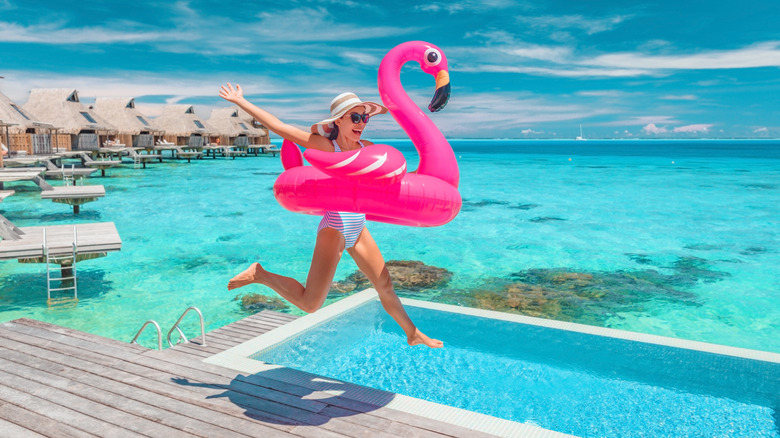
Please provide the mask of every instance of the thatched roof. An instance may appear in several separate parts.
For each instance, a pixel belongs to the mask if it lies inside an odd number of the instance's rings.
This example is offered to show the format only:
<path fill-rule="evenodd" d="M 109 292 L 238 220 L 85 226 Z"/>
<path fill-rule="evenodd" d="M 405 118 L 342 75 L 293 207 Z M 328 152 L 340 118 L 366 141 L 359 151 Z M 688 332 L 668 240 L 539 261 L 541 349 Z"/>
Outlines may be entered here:
<path fill-rule="evenodd" d="M 235 106 L 234 107 L 222 108 L 212 110 L 208 123 L 219 131 L 219 133 L 231 137 L 236 137 L 241 135 L 245 135 L 251 137 L 264 136 L 268 134 L 265 130 L 253 127 L 252 124 L 242 119 L 240 112 L 244 112 L 239 107 Z"/>
<path fill-rule="evenodd" d="M 62 127 L 61 132 L 68 134 L 76 134 L 83 130 L 108 131 L 115 131 L 115 127 L 110 123 L 101 117 L 93 110 L 79 101 L 77 89 L 32 89 L 27 103 L 23 106 L 25 110 L 37 115 L 42 121 L 52 124 L 58 127 Z"/>
<path fill-rule="evenodd" d="M 249 125 L 258 131 L 262 131 L 263 132 L 257 135 L 268 136 L 268 129 L 259 122 L 252 117 L 252 116 L 242 109 L 238 108 L 238 114 L 239 118 Z"/>
<path fill-rule="evenodd" d="M 27 128 L 34 128 L 43 127 L 50 128 L 51 126 L 39 121 L 33 114 L 20 107 L 4 94 L 0 93 L 0 125 L 15 125 L 8 128 L 9 133 L 17 134 L 26 132 Z"/>
<path fill-rule="evenodd" d="M 208 123 L 201 119 L 196 115 L 192 106 L 184 104 L 171 104 L 164 107 L 162 112 L 154 121 L 157 127 L 165 131 L 167 135 L 185 136 L 189 136 L 193 134 L 203 134 L 214 135 L 219 132 Z"/>
<path fill-rule="evenodd" d="M 153 121 L 136 109 L 134 99 L 126 97 L 118 98 L 112 98 L 98 97 L 92 107 L 97 114 L 102 117 L 115 126 L 119 134 L 124 134 L 137 135 L 143 132 L 150 133 L 154 131 L 160 131 Z"/>

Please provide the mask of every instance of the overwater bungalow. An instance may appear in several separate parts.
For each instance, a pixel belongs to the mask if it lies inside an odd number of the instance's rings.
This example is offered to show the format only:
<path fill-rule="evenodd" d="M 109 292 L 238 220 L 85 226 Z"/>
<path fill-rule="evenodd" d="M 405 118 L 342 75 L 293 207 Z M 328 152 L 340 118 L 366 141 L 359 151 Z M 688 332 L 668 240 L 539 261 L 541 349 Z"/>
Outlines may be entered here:
<path fill-rule="evenodd" d="M 239 117 L 245 122 L 249 124 L 256 129 L 262 132 L 262 136 L 255 139 L 254 144 L 263 145 L 270 145 L 269 131 L 265 126 L 255 119 L 245 111 L 243 109 L 239 109 Z"/>
<path fill-rule="evenodd" d="M 70 150 L 95 151 L 99 149 L 103 143 L 115 136 L 117 131 L 114 126 L 86 105 L 80 102 L 77 90 L 73 89 L 33 89 L 30 93 L 30 98 L 23 108 L 38 117 L 45 122 L 61 128 L 60 133 L 69 136 L 68 141 L 64 144 L 58 141 L 58 146 Z"/>
<path fill-rule="evenodd" d="M 251 116 L 236 106 L 225 108 L 220 108 L 212 110 L 208 123 L 219 131 L 221 144 L 232 146 L 248 146 L 257 144 L 268 145 L 268 131 L 262 127 L 255 126 L 244 118 L 242 118 L 242 114 L 252 120 Z"/>
<path fill-rule="evenodd" d="M 57 129 L 52 125 L 41 121 L 29 111 L 22 108 L 5 95 L 0 92 L 0 138 L 10 154 L 27 155 L 51 154 L 57 143 L 56 133 Z M 68 140 L 66 136 L 63 140 Z"/>
<path fill-rule="evenodd" d="M 117 133 L 114 139 L 127 146 L 152 148 L 157 140 L 163 138 L 164 132 L 156 126 L 155 121 L 150 119 L 136 108 L 134 98 L 125 97 L 115 98 L 98 97 L 92 107 L 96 113 L 116 127 Z"/>
<path fill-rule="evenodd" d="M 165 132 L 164 139 L 169 142 L 182 147 L 196 148 L 200 148 L 209 143 L 216 140 L 218 134 L 217 130 L 208 123 L 199 118 L 195 113 L 193 106 L 184 104 L 173 104 L 164 106 L 162 113 L 154 121 L 156 126 Z"/>

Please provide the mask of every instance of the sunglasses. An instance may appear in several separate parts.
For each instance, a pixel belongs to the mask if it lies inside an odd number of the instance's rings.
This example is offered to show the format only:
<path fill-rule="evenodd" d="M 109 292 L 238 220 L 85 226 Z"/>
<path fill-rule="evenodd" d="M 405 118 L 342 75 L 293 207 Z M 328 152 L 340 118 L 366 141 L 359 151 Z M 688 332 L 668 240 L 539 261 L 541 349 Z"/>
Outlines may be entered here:
<path fill-rule="evenodd" d="M 363 123 L 367 123 L 369 119 L 369 114 L 366 113 L 362 115 L 354 112 L 350 114 L 351 120 L 353 124 L 358 124 L 362 119 Z"/>

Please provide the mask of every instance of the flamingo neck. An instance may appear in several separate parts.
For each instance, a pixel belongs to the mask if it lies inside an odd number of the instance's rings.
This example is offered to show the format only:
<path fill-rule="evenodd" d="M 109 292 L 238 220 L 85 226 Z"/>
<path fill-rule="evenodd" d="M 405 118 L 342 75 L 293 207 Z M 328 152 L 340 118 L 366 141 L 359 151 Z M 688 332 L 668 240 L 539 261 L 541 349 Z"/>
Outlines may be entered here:
<path fill-rule="evenodd" d="M 416 61 L 415 48 L 421 42 L 408 42 L 395 47 L 383 59 L 379 68 L 378 86 L 381 98 L 383 102 L 393 117 L 409 137 L 417 149 L 420 159 L 416 174 L 429 175 L 441 179 L 457 187 L 459 180 L 459 173 L 456 160 L 451 147 L 441 132 L 425 113 L 414 103 L 404 90 L 401 83 L 400 74 L 402 66 L 408 61 Z"/>

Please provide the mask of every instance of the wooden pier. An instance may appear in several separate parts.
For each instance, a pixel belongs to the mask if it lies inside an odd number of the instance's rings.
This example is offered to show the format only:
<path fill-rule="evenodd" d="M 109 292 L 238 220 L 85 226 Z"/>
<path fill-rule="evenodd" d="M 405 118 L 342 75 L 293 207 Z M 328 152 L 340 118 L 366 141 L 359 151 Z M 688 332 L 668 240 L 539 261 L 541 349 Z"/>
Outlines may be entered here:
<path fill-rule="evenodd" d="M 13 195 L 16 192 L 13 190 L 0 190 L 0 202 L 1 202 L 6 198 Z"/>
<path fill-rule="evenodd" d="M 421 437 L 485 437 L 489 435 L 462 427 L 305 388 L 261 375 L 243 375 L 233 370 L 205 363 L 202 359 L 291 321 L 296 317 L 275 312 L 265 311 L 206 334 L 206 347 L 197 345 L 200 340 L 159 351 L 29 319 L 20 319 L 0 325 L 0 434 L 17 437 L 138 437 L 326 437 Z"/>
<path fill-rule="evenodd" d="M 0 260 L 21 259 L 41 262 L 45 262 L 44 245 L 44 229 L 46 233 L 47 249 L 51 255 L 67 254 L 73 251 L 74 239 L 74 227 L 76 231 L 76 239 L 77 255 L 89 258 L 121 249 L 122 242 L 118 232 L 113 222 L 91 223 L 80 224 L 25 227 L 17 228 L 0 215 L 0 233 L 4 237 L 0 242 Z"/>
<path fill-rule="evenodd" d="M 105 188 L 101 185 L 89 185 L 87 186 L 57 186 L 41 192 L 41 199 L 50 199 L 54 202 L 73 206 L 74 215 L 80 213 L 80 206 L 86 203 L 95 201 L 105 196 Z"/>

